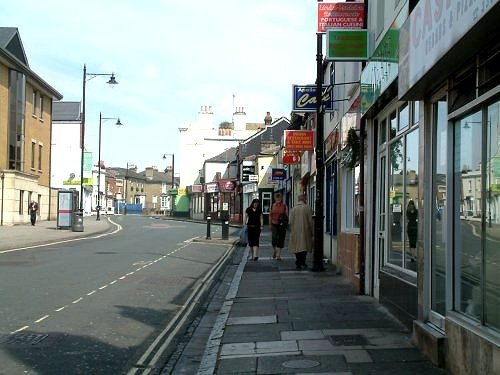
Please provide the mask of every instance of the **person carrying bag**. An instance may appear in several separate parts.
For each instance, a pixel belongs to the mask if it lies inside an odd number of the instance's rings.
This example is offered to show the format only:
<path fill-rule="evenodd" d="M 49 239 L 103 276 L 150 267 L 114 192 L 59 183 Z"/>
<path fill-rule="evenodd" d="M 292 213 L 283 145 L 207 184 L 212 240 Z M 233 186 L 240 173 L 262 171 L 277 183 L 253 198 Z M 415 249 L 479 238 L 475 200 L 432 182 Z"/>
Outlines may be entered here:
<path fill-rule="evenodd" d="M 273 253 L 272 258 L 277 260 L 281 260 L 281 252 L 284 246 L 284 245 L 288 223 L 288 208 L 286 204 L 282 202 L 282 197 L 280 193 L 276 193 L 274 197 L 275 202 L 272 204 L 270 212 L 270 221 L 269 225 L 272 232 L 272 241 Z"/>

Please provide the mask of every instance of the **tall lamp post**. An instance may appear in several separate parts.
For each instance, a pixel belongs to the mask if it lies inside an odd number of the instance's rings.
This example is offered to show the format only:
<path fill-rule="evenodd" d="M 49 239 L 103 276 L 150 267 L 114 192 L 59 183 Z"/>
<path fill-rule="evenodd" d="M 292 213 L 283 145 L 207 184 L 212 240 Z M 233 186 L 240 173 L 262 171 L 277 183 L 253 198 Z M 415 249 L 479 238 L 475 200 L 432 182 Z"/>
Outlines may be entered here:
<path fill-rule="evenodd" d="M 163 159 L 165 159 L 168 157 L 166 156 L 171 156 L 172 161 L 171 176 L 171 188 L 174 189 L 175 185 L 174 175 L 175 171 L 175 157 L 173 153 L 169 154 L 170 153 L 167 153 L 163 154 Z M 174 208 L 174 199 L 172 193 L 171 195 L 171 215 L 172 215 Z M 165 173 L 166 171 L 168 169 L 165 169 Z"/>
<path fill-rule="evenodd" d="M 86 66 L 84 64 L 83 71 L 83 88 L 82 103 L 81 126 L 81 135 L 80 140 L 81 152 L 81 156 L 80 195 L 80 201 L 79 210 L 82 216 L 83 214 L 83 181 L 84 165 L 85 143 L 85 124 L 86 102 L 86 82 L 98 76 L 108 76 L 110 77 L 107 83 L 113 85 L 118 83 L 115 78 L 114 73 L 87 73 Z"/>
<path fill-rule="evenodd" d="M 316 89 L 316 145 L 315 149 L 316 161 L 316 175 L 314 231 L 313 267 L 310 271 L 317 272 L 324 271 L 323 260 L 323 248 L 324 244 L 323 235 L 323 227 L 324 223 L 323 208 L 324 174 L 323 156 L 324 126 L 322 91 L 324 77 L 323 68 L 322 41 L 322 34 L 317 32 L 317 52 L 316 56 L 317 66 Z"/>
<path fill-rule="evenodd" d="M 98 178 L 97 205 L 97 209 L 96 220 L 98 221 L 100 220 L 101 200 L 100 184 L 101 178 L 101 129 L 103 120 L 116 120 L 116 126 L 121 126 L 123 125 L 120 120 L 119 118 L 111 117 L 102 117 L 102 113 L 100 111 L 99 118 L 99 138 L 98 136 L 99 141 L 98 154 Z"/>

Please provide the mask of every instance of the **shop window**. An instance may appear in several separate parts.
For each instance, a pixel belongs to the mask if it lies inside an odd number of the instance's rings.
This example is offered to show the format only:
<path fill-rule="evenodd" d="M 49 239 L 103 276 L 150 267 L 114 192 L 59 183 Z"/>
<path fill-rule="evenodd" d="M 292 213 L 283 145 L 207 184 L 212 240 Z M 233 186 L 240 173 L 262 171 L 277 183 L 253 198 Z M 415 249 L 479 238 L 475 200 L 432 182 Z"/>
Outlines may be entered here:
<path fill-rule="evenodd" d="M 409 108 L 408 103 L 405 103 L 400 107 L 399 112 L 399 117 L 398 128 L 399 130 L 403 130 L 409 126 Z"/>
<path fill-rule="evenodd" d="M 345 229 L 350 230 L 354 230 L 359 229 L 359 213 L 360 215 L 359 206 L 359 195 L 360 191 L 359 182 L 360 172 L 360 168 L 361 167 L 357 166 L 353 169 L 348 169 L 345 176 L 344 183 L 345 198 L 343 202 L 343 217 L 345 217 Z"/>
<path fill-rule="evenodd" d="M 454 229 L 454 251 L 455 275 L 454 279 L 455 295 L 454 309 L 475 320 L 493 329 L 500 330 L 500 311 L 498 307 L 500 299 L 499 259 L 500 223 L 500 139 L 499 135 L 500 119 L 500 101 L 496 102 L 454 122 L 454 159 L 453 163 L 454 181 L 454 204 L 456 213 L 453 219 Z"/>
<path fill-rule="evenodd" d="M 412 112 L 412 124 L 414 125 L 418 125 L 419 123 L 420 114 L 419 101 L 412 102 L 412 104 L 413 109 Z"/>
<path fill-rule="evenodd" d="M 387 166 L 388 175 L 384 176 L 388 183 L 386 195 L 387 199 L 387 245 L 385 257 L 387 264 L 403 268 L 417 273 L 417 257 L 420 201 L 419 196 L 419 138 L 418 127 L 409 128 L 410 106 L 407 102 L 402 106 L 398 117 L 394 111 L 390 116 L 389 120 L 391 124 L 391 140 L 388 145 Z M 405 129 L 407 130 L 395 136 L 397 129 Z M 383 210 L 380 205 L 379 213 Z"/>
<path fill-rule="evenodd" d="M 433 104 L 434 136 L 433 162 L 432 195 L 432 207 L 431 211 L 432 217 L 430 221 L 432 226 L 431 239 L 431 309 L 444 317 L 446 310 L 446 276 L 447 270 L 446 263 L 447 243 L 446 239 L 447 235 L 445 215 L 446 215 L 447 199 L 447 129 L 448 125 L 447 116 L 447 106 L 446 97 Z"/>

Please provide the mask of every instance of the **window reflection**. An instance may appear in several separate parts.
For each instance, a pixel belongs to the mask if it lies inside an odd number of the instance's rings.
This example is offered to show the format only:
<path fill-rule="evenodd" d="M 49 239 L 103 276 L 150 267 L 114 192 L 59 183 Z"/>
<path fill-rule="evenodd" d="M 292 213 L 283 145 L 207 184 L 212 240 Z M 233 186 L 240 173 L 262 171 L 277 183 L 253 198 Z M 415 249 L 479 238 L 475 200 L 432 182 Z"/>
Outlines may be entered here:
<path fill-rule="evenodd" d="M 406 268 L 416 271 L 416 261 L 417 253 L 416 253 L 418 234 L 418 213 L 419 205 L 418 186 L 419 182 L 418 175 L 418 166 L 419 162 L 418 155 L 418 129 L 409 133 L 406 137 L 406 163 L 405 186 L 405 205 L 406 209 L 405 216 L 406 231 L 405 252 L 405 260 Z"/>
<path fill-rule="evenodd" d="M 403 156 L 401 144 L 401 139 L 399 139 L 390 145 L 390 157 L 389 190 L 389 222 L 390 228 L 388 228 L 390 233 L 389 238 L 390 244 L 388 258 L 388 262 L 402 267 L 403 263 L 403 206 L 404 202 L 403 195 Z"/>
<path fill-rule="evenodd" d="M 442 315 L 445 315 L 446 307 L 446 292 L 445 288 L 446 274 L 446 220 L 447 184 L 446 180 L 447 164 L 447 102 L 443 100 L 434 104 L 435 122 L 435 136 L 433 174 L 433 205 L 432 212 L 433 216 L 432 221 L 432 235 L 431 239 L 432 243 L 431 256 L 431 306 L 432 310 Z"/>
<path fill-rule="evenodd" d="M 458 309 L 473 318 L 480 319 L 482 309 L 480 284 L 481 278 L 481 246 L 477 245 L 481 243 L 481 186 L 482 182 L 481 167 L 482 141 L 481 112 L 477 112 L 455 123 L 455 165 L 454 169 L 456 181 L 456 186 L 459 190 L 455 197 L 460 214 L 456 217 L 455 234 L 455 249 L 456 253 L 459 279 L 459 303 Z"/>
<path fill-rule="evenodd" d="M 486 228 L 484 261 L 485 277 L 485 323 L 490 326 L 500 330 L 500 277 L 498 276 L 500 272 L 500 137 L 499 133 L 500 125 L 500 103 L 496 102 L 488 107 L 487 114 L 487 160 L 486 165 L 487 169 L 486 178 Z"/>

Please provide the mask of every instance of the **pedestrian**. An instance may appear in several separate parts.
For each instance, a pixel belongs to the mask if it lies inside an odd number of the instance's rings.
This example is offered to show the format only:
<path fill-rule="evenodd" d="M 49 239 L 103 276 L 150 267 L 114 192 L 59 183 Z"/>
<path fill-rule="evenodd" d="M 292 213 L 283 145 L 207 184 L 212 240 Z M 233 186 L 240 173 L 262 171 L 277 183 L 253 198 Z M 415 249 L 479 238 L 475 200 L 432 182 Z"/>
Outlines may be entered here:
<path fill-rule="evenodd" d="M 36 222 L 37 215 L 39 207 L 37 202 L 33 200 L 32 200 L 28 207 L 28 213 L 29 211 L 30 217 L 31 225 L 34 226 Z"/>
<path fill-rule="evenodd" d="M 298 196 L 298 202 L 290 211 L 289 219 L 290 223 L 290 238 L 288 246 L 289 250 L 295 254 L 296 260 L 296 270 L 302 270 L 307 268 L 306 260 L 307 252 L 311 252 L 313 248 L 313 219 L 312 217 L 313 213 L 311 207 L 306 202 L 306 196 L 303 194 Z"/>
<path fill-rule="evenodd" d="M 263 228 L 263 217 L 261 208 L 260 203 L 258 199 L 253 199 L 250 206 L 246 209 L 245 214 L 246 214 L 245 223 L 247 225 L 248 235 L 248 245 L 252 252 L 252 259 L 257 262 L 258 258 L 258 254 L 260 235 Z"/>
<path fill-rule="evenodd" d="M 408 203 L 406 212 L 407 224 L 407 231 L 409 243 L 410 251 L 410 261 L 415 262 L 416 255 L 416 251 L 418 228 L 418 211 L 415 206 L 414 200 L 409 200 Z"/>
<path fill-rule="evenodd" d="M 282 197 L 280 193 L 276 193 L 274 197 L 274 202 L 271 207 L 270 214 L 269 226 L 271 230 L 272 234 L 272 243 L 273 251 L 272 258 L 274 259 L 281 260 L 281 252 L 284 246 L 288 221 L 288 208 L 286 204 L 282 202 Z"/>

